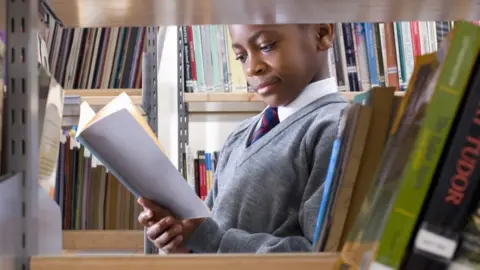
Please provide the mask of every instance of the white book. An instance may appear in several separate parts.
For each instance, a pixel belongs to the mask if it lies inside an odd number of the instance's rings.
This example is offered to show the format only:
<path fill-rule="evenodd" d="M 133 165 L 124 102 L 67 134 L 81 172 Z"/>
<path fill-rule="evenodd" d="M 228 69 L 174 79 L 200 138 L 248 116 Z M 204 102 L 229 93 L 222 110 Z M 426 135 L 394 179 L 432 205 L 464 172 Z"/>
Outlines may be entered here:
<path fill-rule="evenodd" d="M 123 92 L 97 113 L 85 102 L 81 103 L 79 124 L 75 137 L 103 164 L 125 187 L 137 197 L 143 197 L 151 200 L 160 206 L 172 211 L 178 217 L 184 219 L 206 217 L 212 215 L 205 203 L 201 200 L 165 154 L 163 149 L 147 122 L 127 94 Z"/>

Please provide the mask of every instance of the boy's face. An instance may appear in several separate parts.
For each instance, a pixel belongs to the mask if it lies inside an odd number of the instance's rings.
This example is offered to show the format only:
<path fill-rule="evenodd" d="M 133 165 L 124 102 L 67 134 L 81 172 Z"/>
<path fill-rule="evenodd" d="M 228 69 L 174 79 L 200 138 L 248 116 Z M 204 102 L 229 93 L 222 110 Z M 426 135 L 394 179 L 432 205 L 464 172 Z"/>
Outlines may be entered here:
<path fill-rule="evenodd" d="M 249 85 L 259 94 L 268 105 L 275 107 L 288 104 L 297 97 L 300 92 L 310 83 L 322 78 L 322 70 L 328 69 L 327 50 L 331 45 L 333 37 L 333 25 L 326 24 L 322 25 L 229 25 L 233 50 L 238 60 L 242 63 Z"/>

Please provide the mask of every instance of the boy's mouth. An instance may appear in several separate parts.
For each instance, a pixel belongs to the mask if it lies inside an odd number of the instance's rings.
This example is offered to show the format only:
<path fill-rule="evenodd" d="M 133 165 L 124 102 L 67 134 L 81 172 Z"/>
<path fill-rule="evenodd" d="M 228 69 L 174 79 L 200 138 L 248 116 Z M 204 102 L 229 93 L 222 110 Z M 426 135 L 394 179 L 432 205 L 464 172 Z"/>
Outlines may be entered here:
<path fill-rule="evenodd" d="M 277 78 L 273 78 L 266 81 L 260 83 L 256 85 L 253 89 L 260 94 L 266 94 L 274 89 L 274 87 L 279 81 L 279 79 Z"/>

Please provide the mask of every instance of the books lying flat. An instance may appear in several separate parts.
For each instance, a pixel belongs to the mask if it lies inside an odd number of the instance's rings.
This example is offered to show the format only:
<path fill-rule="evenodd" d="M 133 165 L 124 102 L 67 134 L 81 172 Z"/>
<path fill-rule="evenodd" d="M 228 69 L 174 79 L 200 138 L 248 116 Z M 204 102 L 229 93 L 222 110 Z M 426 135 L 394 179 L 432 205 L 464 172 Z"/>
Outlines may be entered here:
<path fill-rule="evenodd" d="M 184 219 L 210 216 L 210 211 L 204 202 L 200 199 L 164 153 L 163 148 L 143 117 L 127 94 L 122 93 L 108 104 L 96 114 L 86 101 L 81 104 L 79 124 L 76 134 L 77 140 L 81 143 L 113 173 L 123 185 L 138 198 L 144 197 L 171 211 L 180 218 Z"/>

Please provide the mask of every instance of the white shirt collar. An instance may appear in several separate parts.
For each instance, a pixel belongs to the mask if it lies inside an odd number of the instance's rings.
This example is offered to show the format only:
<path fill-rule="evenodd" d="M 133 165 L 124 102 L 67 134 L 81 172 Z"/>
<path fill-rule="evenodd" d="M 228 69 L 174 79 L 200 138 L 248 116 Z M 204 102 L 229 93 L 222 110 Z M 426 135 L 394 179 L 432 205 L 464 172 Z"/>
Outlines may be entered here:
<path fill-rule="evenodd" d="M 307 86 L 294 101 L 285 106 L 278 106 L 278 113 L 280 122 L 284 120 L 291 115 L 300 109 L 312 102 L 324 96 L 338 91 L 337 85 L 335 77 L 330 77 L 330 78 L 314 82 L 308 85 Z"/>

